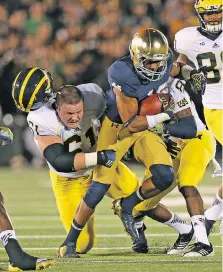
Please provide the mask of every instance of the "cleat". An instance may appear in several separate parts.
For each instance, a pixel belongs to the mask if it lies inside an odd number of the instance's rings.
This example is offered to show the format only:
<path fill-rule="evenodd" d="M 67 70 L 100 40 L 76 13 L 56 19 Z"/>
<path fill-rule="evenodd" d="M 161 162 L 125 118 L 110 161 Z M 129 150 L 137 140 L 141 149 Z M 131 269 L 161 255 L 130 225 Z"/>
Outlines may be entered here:
<path fill-rule="evenodd" d="M 212 220 L 210 220 L 206 219 L 205 221 L 205 225 L 207 233 L 207 236 L 209 236 L 211 232 L 215 231 L 214 230 L 214 225 L 216 221 Z"/>
<path fill-rule="evenodd" d="M 36 262 L 36 266 L 35 270 L 42 270 L 48 268 L 50 268 L 55 265 L 55 260 L 51 259 L 45 259 L 37 258 Z M 18 271 L 22 271 L 33 270 L 33 267 L 30 268 L 30 270 L 27 266 L 24 270 L 21 268 L 20 268 L 15 264 L 11 262 L 10 262 L 8 266 L 8 271 L 14 272 Z"/>
<path fill-rule="evenodd" d="M 210 256 L 214 256 L 214 250 L 212 244 L 208 245 L 204 244 L 200 242 L 194 243 L 196 244 L 191 245 L 189 251 L 186 252 L 181 256 L 186 257 L 201 257 Z"/>
<path fill-rule="evenodd" d="M 144 232 L 146 229 L 146 227 L 144 223 L 143 226 L 137 229 L 138 230 L 139 238 L 137 239 L 133 239 L 133 244 L 132 248 L 134 252 L 139 253 L 148 253 L 149 250 L 146 237 L 145 238 L 145 234 Z"/>
<path fill-rule="evenodd" d="M 167 254 L 172 255 L 177 255 L 182 254 L 182 251 L 188 246 L 190 242 L 193 239 L 194 233 L 193 227 L 192 229 L 189 233 L 185 234 L 179 234 L 178 238 L 174 244 L 173 247 L 167 250 Z"/>
<path fill-rule="evenodd" d="M 58 257 L 61 258 L 80 258 L 80 257 L 76 251 L 76 250 L 73 243 L 71 243 L 60 247 L 58 251 Z"/>
<path fill-rule="evenodd" d="M 124 209 L 122 207 L 120 201 L 120 218 L 124 226 L 126 231 L 132 238 L 133 239 L 139 239 L 139 234 L 137 228 L 136 228 L 134 219 L 133 215 L 129 213 Z"/>

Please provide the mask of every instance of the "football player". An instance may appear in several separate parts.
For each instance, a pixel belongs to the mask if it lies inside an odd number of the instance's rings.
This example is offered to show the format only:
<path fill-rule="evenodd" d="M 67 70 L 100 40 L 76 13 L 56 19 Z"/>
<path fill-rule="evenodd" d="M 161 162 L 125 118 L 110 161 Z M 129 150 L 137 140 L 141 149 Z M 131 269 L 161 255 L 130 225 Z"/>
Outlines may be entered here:
<path fill-rule="evenodd" d="M 180 54 L 177 60 L 182 65 L 184 65 L 190 61 L 196 66 L 196 69 L 201 69 L 206 73 L 207 81 L 206 90 L 202 98 L 204 109 L 205 120 L 209 130 L 210 130 L 221 145 L 223 141 L 222 131 L 223 115 L 222 76 L 222 56 L 223 52 L 222 33 L 222 0 L 197 0 L 195 4 L 195 8 L 198 19 L 199 19 L 200 27 L 191 27 L 185 28 L 176 33 L 175 38 L 175 50 Z M 209 230 L 221 212 L 222 202 L 222 184 L 217 195 L 217 200 L 213 203 L 215 207 L 207 211 L 207 219 L 211 219 L 206 223 Z M 213 216 L 210 216 L 210 211 L 214 211 L 214 210 L 219 212 L 213 212 Z"/>
<path fill-rule="evenodd" d="M 134 144 L 135 150 L 134 156 L 146 166 L 147 170 L 146 176 L 141 187 L 126 198 L 124 198 L 121 204 L 122 207 L 121 216 L 123 223 L 128 233 L 137 240 L 139 237 L 132 214 L 134 206 L 146 199 L 150 198 L 157 195 L 170 188 L 174 180 L 174 176 L 171 158 L 162 139 L 153 132 L 148 131 L 148 128 L 156 127 L 156 124 L 171 119 L 173 114 L 174 105 L 173 98 L 168 101 L 163 101 L 163 112 L 155 116 L 147 117 L 137 115 L 139 104 L 140 101 L 149 95 L 153 94 L 159 87 L 167 81 L 170 75 L 175 76 L 182 74 L 187 80 L 190 79 L 194 87 L 200 89 L 204 87 L 204 79 L 202 73 L 195 70 L 188 72 L 188 65 L 182 66 L 178 64 L 173 65 L 173 56 L 168 44 L 166 37 L 159 31 L 155 29 L 145 29 L 135 34 L 130 45 L 130 53 L 117 61 L 108 69 L 108 79 L 112 89 L 106 93 L 106 101 L 107 105 L 106 116 L 102 124 L 97 147 L 99 150 L 117 143 L 118 133 L 122 140 L 117 144 L 116 161 L 113 166 L 109 169 L 97 165 L 94 170 L 93 181 L 89 190 L 81 202 L 68 236 L 64 243 L 68 244 L 72 243 L 76 246 L 77 239 L 80 234 L 82 229 L 93 213 L 95 208 L 107 192 L 112 195 L 112 186 L 115 182 L 117 175 L 116 169 L 120 160 L 129 148 Z M 177 135 L 187 139 L 196 136 L 196 126 L 192 116 L 186 116 L 183 121 L 181 135 L 178 135 L 179 130 L 177 130 Z M 168 130 L 172 130 L 175 136 L 175 125 L 167 124 Z M 123 183 L 123 190 L 128 191 L 128 182 Z M 128 174 L 125 174 L 125 180 L 129 180 Z"/>
<path fill-rule="evenodd" d="M 3 198 L 3 196 L 0 192 L 0 239 L 6 251 L 9 258 L 9 262 L 8 271 L 38 270 L 43 269 L 53 266 L 55 263 L 55 261 L 51 259 L 43 259 L 32 256 L 23 251 L 18 242 L 16 238 L 16 235 L 12 225 L 11 221 L 7 212 L 5 208 Z M 0 146 L 4 146 L 11 143 L 13 140 L 13 134 L 9 128 L 4 127 L 0 127 Z"/>
<path fill-rule="evenodd" d="M 105 105 L 104 94 L 100 87 L 95 84 L 85 84 L 77 86 L 69 85 L 65 85 L 60 88 L 56 94 L 55 99 L 52 99 L 53 83 L 50 73 L 36 67 L 28 68 L 20 72 L 13 83 L 12 93 L 16 106 L 20 109 L 29 113 L 27 119 L 29 126 L 33 133 L 35 141 L 38 147 L 42 152 L 48 163 L 52 185 L 60 218 L 66 231 L 69 232 L 73 217 L 76 212 L 79 203 L 89 188 L 92 178 L 92 165 L 101 164 L 107 167 L 111 167 L 115 159 L 115 152 L 112 150 L 104 150 L 95 152 L 95 146 L 97 138 L 97 132 L 99 120 L 104 113 Z M 85 253 L 92 248 L 95 240 L 94 221 L 94 217 L 91 217 L 78 240 L 77 249 L 78 253 Z M 79 257 L 75 252 L 67 252 L 70 257 Z M 60 256 L 64 256 L 63 251 L 61 247 Z"/>
<path fill-rule="evenodd" d="M 199 118 L 194 106 L 190 101 L 188 94 L 184 90 L 184 86 L 185 82 L 177 79 L 169 79 L 168 84 L 171 89 L 171 93 L 175 102 L 175 114 L 186 109 L 191 109 L 196 122 L 197 130 L 196 138 L 184 140 L 171 136 L 171 132 L 169 132 L 170 136 L 167 141 L 168 150 L 171 154 L 173 158 L 174 169 L 176 173 L 176 180 L 179 190 L 185 199 L 188 212 L 190 216 L 193 229 L 187 234 L 180 234 L 179 237 L 172 248 L 168 252 L 168 254 L 179 254 L 190 242 L 193 236 L 193 232 L 195 233 L 196 243 L 192 246 L 188 252 L 184 253 L 184 257 L 199 256 L 206 256 L 213 255 L 213 248 L 208 239 L 205 224 L 203 201 L 196 186 L 201 182 L 207 166 L 215 154 L 215 141 L 212 135 L 205 127 Z M 163 125 L 159 124 L 154 130 L 161 135 L 163 131 Z M 171 218 L 171 215 L 169 215 L 168 222 Z M 154 218 L 154 211 L 152 211 L 152 214 Z M 142 203 L 142 207 L 146 204 Z M 138 205 L 135 209 L 139 209 Z M 151 213 L 149 210 L 148 216 Z"/>

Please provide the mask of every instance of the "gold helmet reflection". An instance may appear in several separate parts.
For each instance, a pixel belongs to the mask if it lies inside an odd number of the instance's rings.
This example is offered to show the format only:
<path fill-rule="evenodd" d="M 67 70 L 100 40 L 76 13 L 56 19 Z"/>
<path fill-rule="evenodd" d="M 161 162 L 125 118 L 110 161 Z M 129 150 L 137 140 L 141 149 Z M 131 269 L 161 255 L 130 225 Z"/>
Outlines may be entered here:
<path fill-rule="evenodd" d="M 216 34 L 220 33 L 222 30 L 222 16 L 219 20 L 212 22 L 205 22 L 203 15 L 206 13 L 222 13 L 222 9 L 223 3 L 222 5 L 222 0 L 196 0 L 195 5 L 194 5 L 200 24 L 202 29 L 207 32 L 211 33 Z"/>
<path fill-rule="evenodd" d="M 136 33 L 133 38 L 129 47 L 130 52 L 133 63 L 136 70 L 139 75 L 143 78 L 152 81 L 156 81 L 162 78 L 166 72 L 167 66 L 167 61 L 169 57 L 169 47 L 167 39 L 162 32 L 156 29 L 150 28 L 146 28 Z M 157 71 L 151 70 L 145 67 L 148 62 L 152 63 L 153 62 L 158 62 L 159 66 Z"/>

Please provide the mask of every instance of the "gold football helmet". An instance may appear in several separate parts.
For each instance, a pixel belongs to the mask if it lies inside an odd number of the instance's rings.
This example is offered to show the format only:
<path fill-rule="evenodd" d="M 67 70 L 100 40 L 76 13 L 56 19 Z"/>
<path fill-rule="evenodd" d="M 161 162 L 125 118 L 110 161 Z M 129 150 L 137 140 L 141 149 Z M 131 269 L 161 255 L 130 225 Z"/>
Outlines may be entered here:
<path fill-rule="evenodd" d="M 45 103 L 46 103 L 53 94 L 53 80 L 51 75 L 48 71 L 35 67 L 31 67 L 33 68 L 28 68 L 21 71 L 16 77 L 13 83 L 12 88 L 12 96 L 16 106 L 21 110 L 27 112 L 34 110 L 41 107 Z"/>
<path fill-rule="evenodd" d="M 169 47 L 167 39 L 159 30 L 151 28 L 146 28 L 136 33 L 133 38 L 129 47 L 130 52 L 134 67 L 139 75 L 143 78 L 152 81 L 157 81 L 163 77 L 167 69 L 167 61 L 170 55 L 169 52 Z M 146 64 L 155 63 L 159 64 L 158 69 L 154 70 L 148 68 Z"/>
<path fill-rule="evenodd" d="M 203 17 L 204 14 L 221 13 L 222 13 L 222 0 L 196 0 L 196 2 L 194 6 L 200 23 L 202 29 L 207 32 L 215 34 L 220 33 L 222 30 L 222 16 L 219 20 L 211 22 L 206 22 Z"/>

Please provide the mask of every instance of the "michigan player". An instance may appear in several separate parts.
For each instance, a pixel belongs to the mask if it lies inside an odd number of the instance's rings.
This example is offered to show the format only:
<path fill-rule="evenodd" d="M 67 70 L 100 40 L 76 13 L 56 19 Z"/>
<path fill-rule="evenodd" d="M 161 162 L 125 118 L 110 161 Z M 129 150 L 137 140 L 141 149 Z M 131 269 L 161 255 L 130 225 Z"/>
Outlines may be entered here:
<path fill-rule="evenodd" d="M 203 69 L 207 74 L 207 83 L 206 90 L 202 98 L 204 109 L 205 120 L 209 130 L 210 130 L 221 145 L 223 141 L 222 131 L 223 115 L 222 74 L 223 49 L 222 36 L 222 0 L 197 0 L 195 4 L 195 9 L 200 23 L 200 27 L 190 27 L 180 30 L 175 36 L 175 50 L 180 53 L 177 61 L 183 64 L 187 63 L 189 61 L 195 65 L 197 69 Z M 208 229 L 210 229 L 220 213 L 222 205 L 222 184 L 217 195 L 217 201 L 214 202 L 215 210 L 220 211 L 212 215 L 211 217 L 209 212 L 207 212 L 207 218 L 210 219 L 207 223 Z M 212 207 L 209 211 L 214 209 Z"/>
<path fill-rule="evenodd" d="M 100 149 L 116 143 L 118 138 L 118 134 L 126 135 L 117 148 L 115 164 L 108 171 L 104 167 L 96 166 L 94 172 L 93 181 L 89 190 L 80 205 L 74 220 L 68 236 L 63 245 L 67 245 L 71 243 L 75 246 L 82 229 L 107 191 L 112 195 L 112 188 L 111 184 L 114 184 L 117 174 L 116 168 L 119 161 L 130 147 L 134 144 L 136 148 L 135 157 L 144 163 L 147 169 L 147 175 L 143 184 L 138 190 L 122 201 L 122 211 L 121 215 L 124 226 L 131 236 L 138 240 L 139 236 L 135 226 L 134 219 L 132 215 L 132 210 L 134 206 L 146 199 L 156 195 L 171 187 L 174 177 L 171 158 L 162 139 L 154 133 L 148 131 L 148 127 L 153 127 L 160 122 L 171 119 L 174 106 L 173 100 L 163 102 L 164 112 L 147 121 L 147 117 L 137 116 L 138 108 L 138 104 L 142 99 L 156 91 L 160 85 L 164 84 L 168 80 L 170 73 L 174 76 L 181 74 L 186 75 L 187 79 L 191 79 L 192 83 L 196 89 L 200 89 L 203 87 L 204 79 L 201 73 L 195 70 L 188 73 L 187 66 L 182 70 L 180 65 L 177 64 L 173 66 L 173 57 L 166 38 L 160 31 L 153 29 L 145 29 L 135 34 L 133 38 L 130 47 L 130 54 L 118 60 L 109 68 L 108 75 L 109 82 L 111 86 L 111 90 L 106 93 L 106 99 L 107 105 L 106 116 L 103 122 L 98 141 L 97 149 Z M 190 129 L 193 125 L 194 119 L 188 120 L 190 126 L 188 130 L 184 130 L 185 136 L 189 134 L 189 138 L 194 136 L 194 131 Z M 125 182 L 124 189 L 128 189 L 128 182 Z M 200 79 L 195 81 L 195 75 Z M 129 180 L 128 174 L 125 179 Z M 121 131 L 123 127 L 127 129 Z"/>
<path fill-rule="evenodd" d="M 48 100 L 52 95 L 53 87 L 52 79 L 49 73 L 45 70 L 35 67 L 22 70 L 16 78 L 13 84 L 12 94 L 17 107 L 26 112 L 29 112 L 27 119 L 29 125 L 34 135 L 35 142 L 43 154 L 47 161 L 50 171 L 50 175 L 58 209 L 64 228 L 68 232 L 79 203 L 89 188 L 92 178 L 92 165 L 100 164 L 110 168 L 115 158 L 115 152 L 111 150 L 105 150 L 94 152 L 96 143 L 97 123 L 104 112 L 105 106 L 105 102 L 103 92 L 100 87 L 95 84 L 84 84 L 76 87 L 72 85 L 65 85 L 60 88 L 56 94 L 56 98 Z M 92 216 L 85 227 L 77 243 L 77 251 L 81 253 L 85 253 L 92 248 L 95 240 L 94 219 Z M 74 252 L 74 257 L 79 256 Z"/>
<path fill-rule="evenodd" d="M 11 221 L 5 208 L 3 198 L 3 196 L 0 192 L 0 239 L 7 253 L 9 258 L 9 262 L 8 271 L 38 270 L 43 269 L 53 266 L 55 262 L 51 259 L 41 259 L 30 255 L 24 252 L 17 241 L 15 232 L 12 225 Z M 13 139 L 13 134 L 9 128 L 4 127 L 0 127 L 0 147 L 11 143 Z"/>

